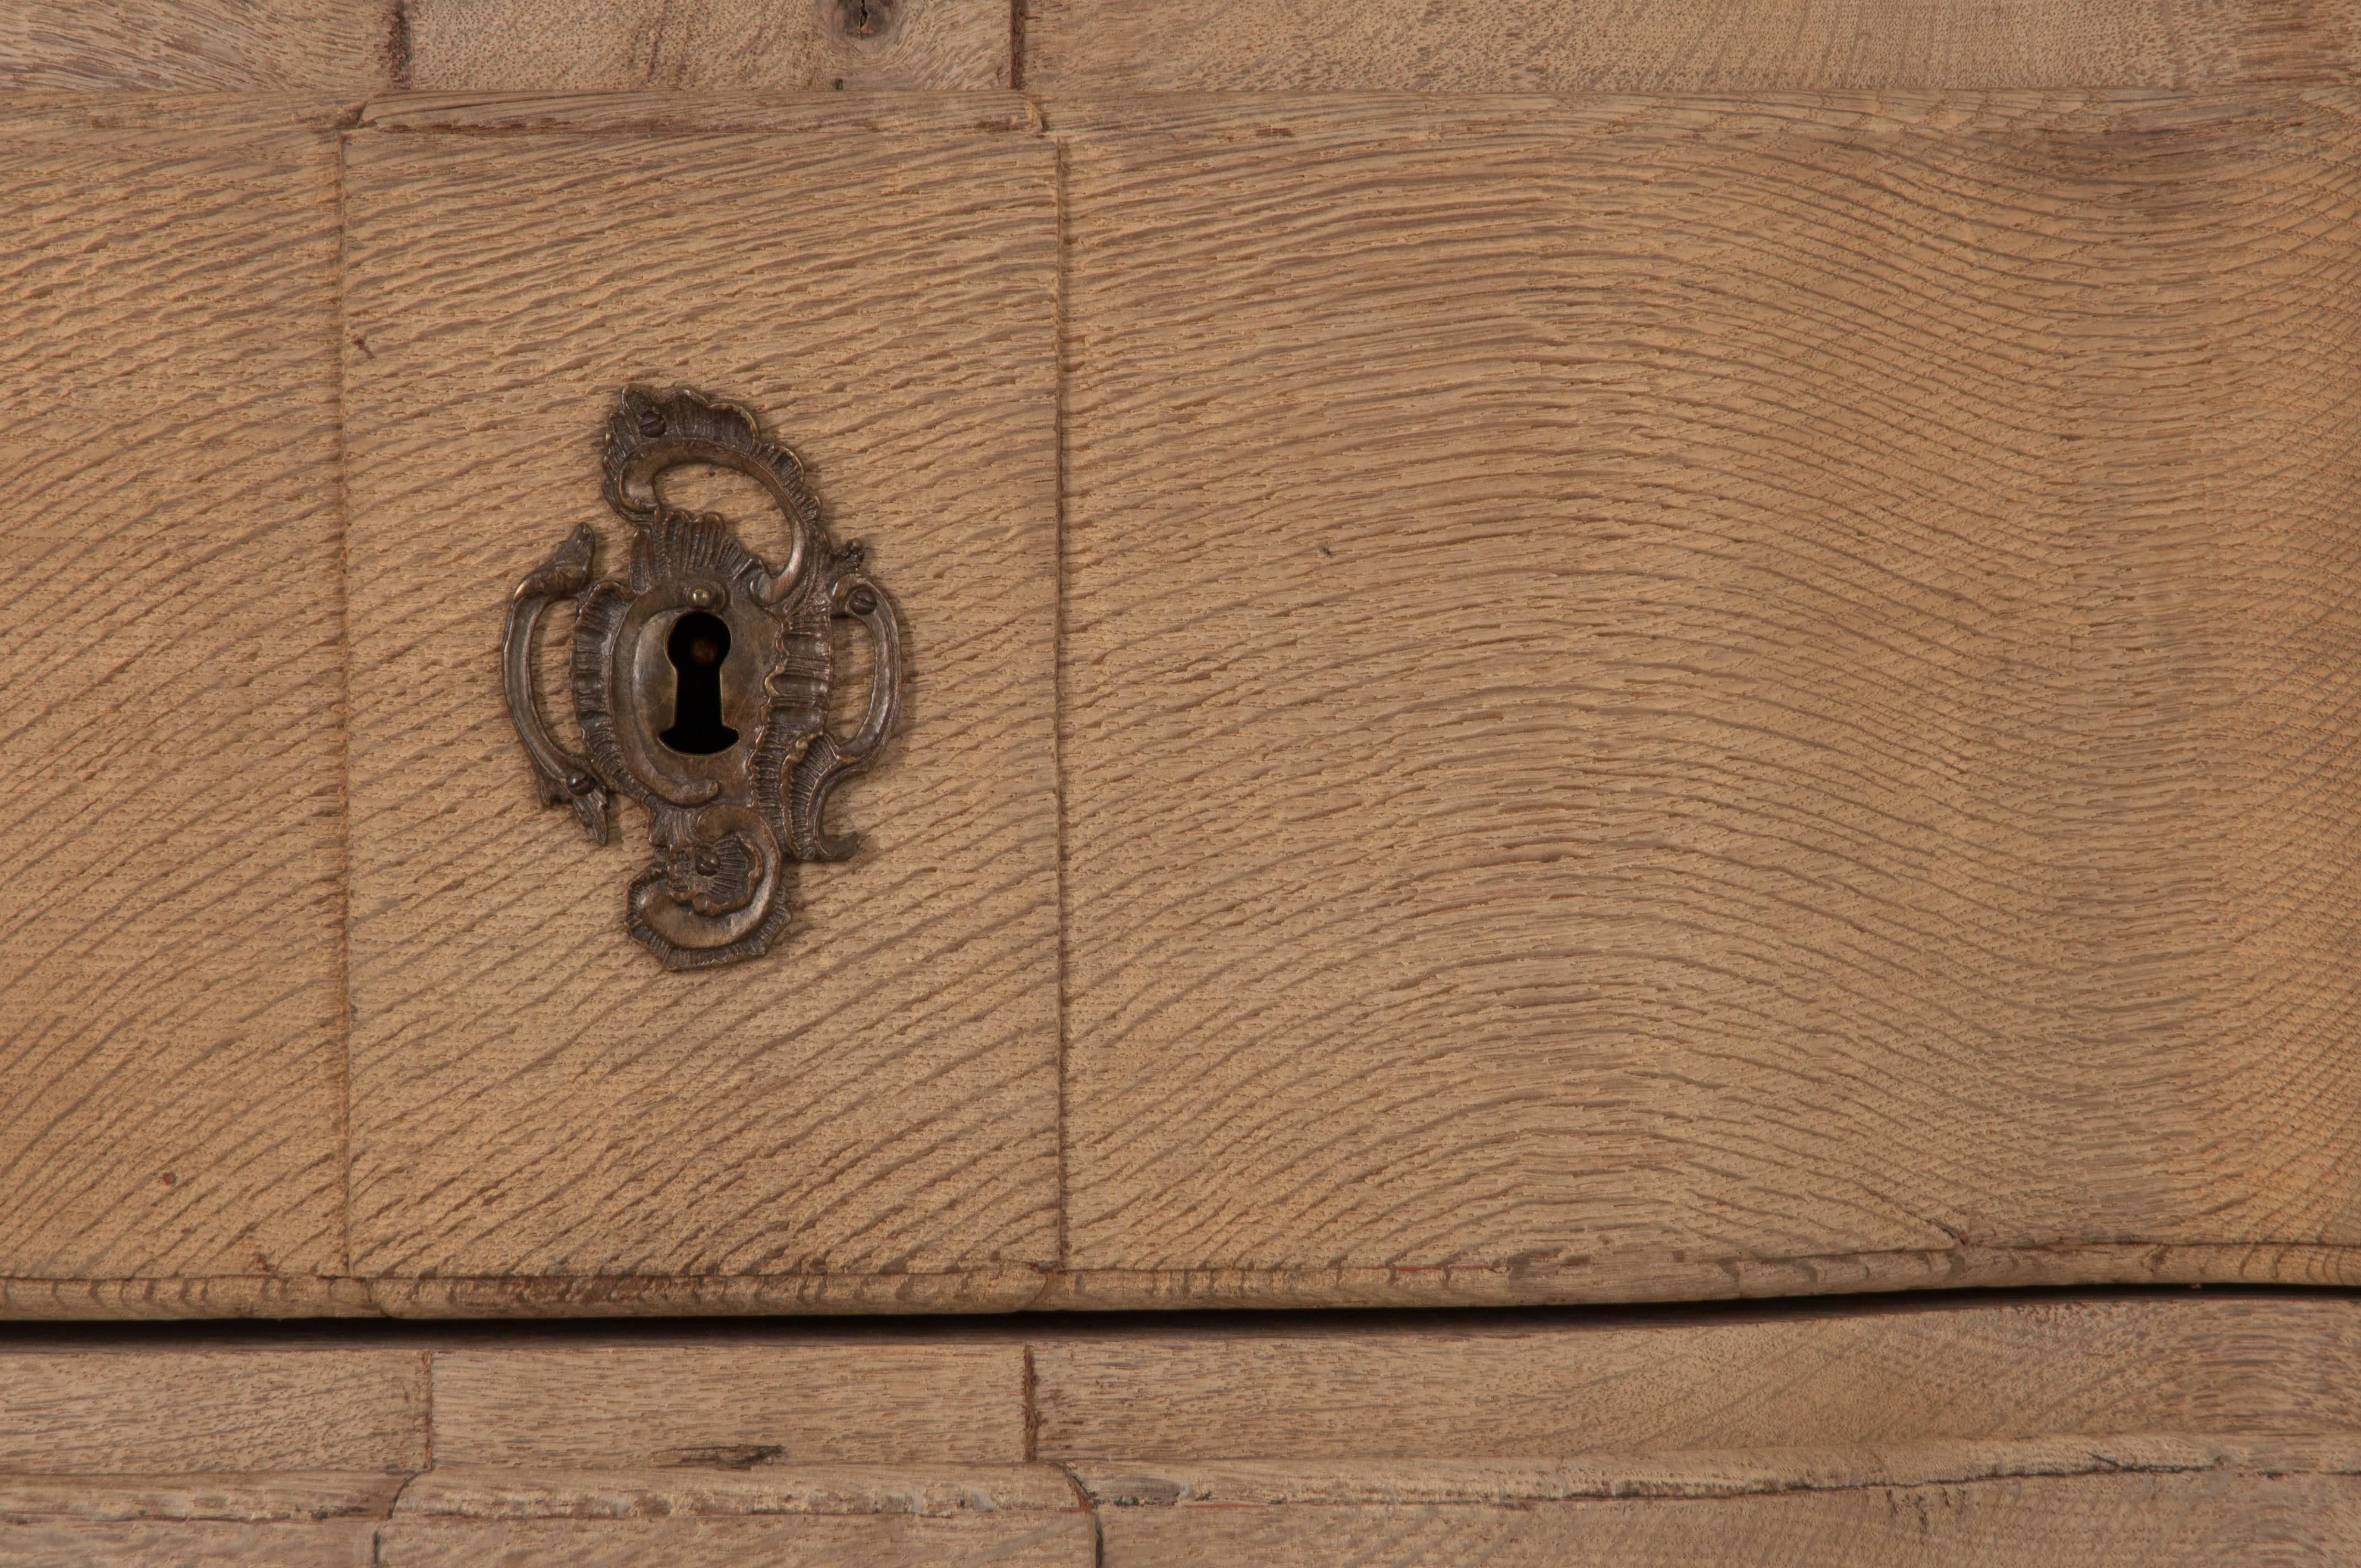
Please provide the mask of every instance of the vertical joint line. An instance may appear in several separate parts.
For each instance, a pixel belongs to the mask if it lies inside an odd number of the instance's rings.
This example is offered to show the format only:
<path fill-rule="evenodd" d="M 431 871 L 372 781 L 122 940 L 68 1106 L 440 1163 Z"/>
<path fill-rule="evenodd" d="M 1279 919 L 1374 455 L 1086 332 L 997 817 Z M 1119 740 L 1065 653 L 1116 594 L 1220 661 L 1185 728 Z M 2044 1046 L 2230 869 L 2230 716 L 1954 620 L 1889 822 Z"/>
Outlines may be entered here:
<path fill-rule="evenodd" d="M 435 1397 L 434 1350 L 423 1349 L 421 1353 L 424 1372 L 423 1455 L 425 1470 L 432 1471 L 435 1464 L 436 1424 L 437 1417 Z"/>
<path fill-rule="evenodd" d="M 337 799 L 339 858 L 335 940 L 337 1029 L 341 1099 L 338 1119 L 338 1273 L 347 1278 L 353 1274 L 352 1201 L 353 1020 L 351 941 L 353 850 L 351 764 L 352 680 L 350 502 L 348 447 L 349 381 L 348 253 L 346 198 L 350 131 L 335 134 L 334 181 L 335 239 L 333 364 L 335 393 L 335 488 L 336 512 L 336 578 L 334 621 L 338 652 Z"/>
<path fill-rule="evenodd" d="M 1023 1423 L 1022 1437 L 1022 1458 L 1028 1463 L 1037 1460 L 1038 1445 L 1039 1414 L 1038 1401 L 1038 1382 L 1033 1349 L 1029 1344 L 1022 1347 L 1021 1381 Z"/>
<path fill-rule="evenodd" d="M 1057 1182 L 1056 1236 L 1057 1266 L 1061 1272 L 1071 1268 L 1068 1111 L 1070 1052 L 1070 927 L 1067 727 L 1070 718 L 1067 580 L 1069 462 L 1068 366 L 1069 255 L 1067 151 L 1062 140 L 1052 138 L 1054 242 L 1053 314 L 1055 538 L 1053 642 L 1053 774 L 1056 812 L 1057 990 L 1056 1179 Z"/>

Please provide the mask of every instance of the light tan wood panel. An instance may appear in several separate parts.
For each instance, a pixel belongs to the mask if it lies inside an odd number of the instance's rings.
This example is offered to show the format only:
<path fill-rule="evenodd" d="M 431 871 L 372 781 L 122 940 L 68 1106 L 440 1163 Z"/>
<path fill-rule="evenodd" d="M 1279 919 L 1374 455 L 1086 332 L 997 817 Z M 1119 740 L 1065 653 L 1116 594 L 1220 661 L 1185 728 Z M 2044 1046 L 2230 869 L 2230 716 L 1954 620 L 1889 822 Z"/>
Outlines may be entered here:
<path fill-rule="evenodd" d="M 0 1279 L 0 1321 L 69 1321 L 98 1319 L 136 1320 L 234 1319 L 383 1316 L 368 1283 L 347 1277 L 215 1275 L 112 1278 Z"/>
<path fill-rule="evenodd" d="M 446 1351 L 434 1357 L 435 1453 L 444 1465 L 666 1465 L 781 1464 L 1007 1463 L 1026 1458 L 1023 1352 L 1016 1345 L 868 1343 L 834 1344 L 631 1346 Z"/>
<path fill-rule="evenodd" d="M 126 1350 L 34 1351 L 0 1355 L 0 1471 L 60 1475 L 213 1473 L 270 1471 L 394 1471 L 421 1468 L 428 1460 L 426 1357 L 414 1350 L 387 1347 L 365 1349 Z"/>
<path fill-rule="evenodd" d="M 397 0 L 0 0 L 0 90 L 218 90 L 249 92 L 299 88 L 361 94 L 393 83 L 401 62 Z"/>
<path fill-rule="evenodd" d="M 658 1521 L 528 1521 L 475 1524 L 397 1521 L 379 1530 L 377 1568 L 457 1568 L 495 1563 L 504 1568 L 606 1568 L 662 1563 L 669 1568 L 946 1568 L 970 1564 L 1010 1568 L 1095 1568 L 1093 1522 L 1085 1518 L 1030 1515 L 999 1519 L 679 1519 Z"/>
<path fill-rule="evenodd" d="M 2356 245 L 2356 146 L 2349 132 L 2329 142 L 2276 141 L 2254 157 L 2269 180 L 2256 200 L 2206 220 L 2234 233 L 2246 259 L 2224 285 L 2230 327 L 2214 337 L 2210 372 L 2232 384 L 2216 442 L 2246 455 L 2210 470 L 2224 533 L 2213 562 L 2191 565 L 2220 584 L 2225 685 L 2222 732 L 2207 767 L 2221 799 L 2224 939 L 2235 960 L 2219 1025 L 2242 1039 L 2236 1071 L 2219 1081 L 2209 1129 L 2228 1161 L 2259 1173 L 2242 1221 L 2249 1234 L 2352 1239 L 2361 1218 L 2361 1145 L 2345 1133 L 2361 1102 L 2361 1058 L 2329 1042 L 2353 1037 L 2361 954 L 2361 745 L 2356 740 L 2356 697 L 2361 695 L 2361 245 Z M 2322 100 L 2361 126 L 2361 94 L 2335 93 Z"/>
<path fill-rule="evenodd" d="M 378 131 L 447 130 L 470 132 L 559 131 L 627 133 L 643 136 L 696 132 L 759 132 L 804 135 L 857 130 L 918 136 L 967 136 L 1036 130 L 1038 108 L 1025 94 L 1012 92 L 873 91 L 862 93 L 730 91 L 686 93 L 648 90 L 590 93 L 551 92 L 414 92 L 379 97 L 359 108 L 357 125 Z"/>
<path fill-rule="evenodd" d="M 350 124 L 357 107 L 350 96 L 320 91 L 249 92 L 227 91 L 137 92 L 91 90 L 87 91 L 0 92 L 0 128 L 11 134 L 33 130 L 248 132 L 275 127 L 332 132 Z"/>
<path fill-rule="evenodd" d="M 1406 0 L 1296 0 L 1251 11 L 1204 0 L 1026 0 L 1024 84 L 1034 91 L 1347 91 L 1755 93 L 1776 90 L 2191 87 L 2227 83 L 2351 80 L 2361 60 L 2361 12 L 2346 0 L 2289 6 L 2272 0 L 2205 0 L 2166 7 L 2131 0 L 2059 0 L 2031 5 L 1988 0 L 1625 0 L 1576 7 L 1542 0 L 1512 0 L 1478 15 Z"/>
<path fill-rule="evenodd" d="M 443 1467 L 416 1478 L 401 1493 L 399 1511 L 405 1516 L 511 1519 L 545 1518 L 621 1519 L 708 1515 L 912 1516 L 943 1518 L 1028 1511 L 1071 1512 L 1084 1505 L 1069 1474 L 1052 1464 L 961 1465 L 936 1461 L 922 1464 L 794 1464 L 759 1460 L 742 1464 L 733 1456 L 730 1468 L 670 1464 L 641 1468 L 541 1470 L 492 1467 Z M 731 1450 L 735 1455 L 757 1456 L 764 1450 L 758 1446 Z"/>
<path fill-rule="evenodd" d="M 1028 137 L 905 138 L 851 133 L 786 137 L 356 137 L 347 156 L 347 444 L 352 517 L 353 1172 L 356 1270 L 393 1276 L 910 1275 L 1049 1260 L 1056 1245 L 1056 834 L 1052 758 L 1055 476 L 1052 149 Z M 494 657 L 507 591 L 581 523 L 605 518 L 599 570 L 621 561 L 626 533 L 598 501 L 598 439 L 621 385 L 693 385 L 752 406 L 800 454 L 837 536 L 864 541 L 906 622 L 905 723 L 882 765 L 832 809 L 865 840 L 850 863 L 806 868 L 788 935 L 765 960 L 692 976 L 667 973 L 623 931 L 624 890 L 644 863 L 645 819 L 619 802 L 616 845 L 593 846 L 569 814 L 542 807 L 502 705 Z M 778 521 L 745 490 L 717 493 L 756 549 L 774 550 Z"/>
<path fill-rule="evenodd" d="M 2208 1475 L 2047 1478 L 1917 1488 L 1888 1488 L 1700 1501 L 1604 1501 L 1506 1508 L 1444 1506 L 1113 1510 L 1103 1517 L 1104 1568 L 1159 1568 L 1217 1563 L 1314 1568 L 1370 1563 L 1441 1568 L 1479 1563 L 1489 1568 L 1681 1568 L 1724 1564 L 1897 1568 L 1921 1564 L 1975 1564 L 1977 1568 L 2159 1568 L 2165 1564 L 2205 1568 L 2228 1562 L 2335 1561 L 2361 1550 L 2361 1480 L 2351 1476 L 2221 1477 Z"/>
<path fill-rule="evenodd" d="M 703 92 L 734 89 L 981 89 L 1009 86 L 1012 12 L 1004 0 L 719 0 L 693 5 L 650 0 L 409 0 L 410 84 L 423 90 L 531 90 L 609 93 L 653 88 Z"/>
<path fill-rule="evenodd" d="M 2361 1431 L 2361 1308 L 2347 1300 L 2246 1300 L 2191 1296 L 1982 1306 L 1972 1304 L 1719 1317 L 1488 1325 L 1469 1318 L 1371 1332 L 1323 1326 L 1137 1331 L 1065 1339 L 1047 1332 L 1034 1349 L 1038 1454 L 1049 1459 L 1477 1457 L 2031 1438 L 2049 1433 L 2169 1432 L 2232 1435 Z"/>
<path fill-rule="evenodd" d="M 385 1518 L 411 1477 L 398 1473 L 357 1471 L 101 1476 L 88 1475 L 24 1475 L 0 1471 L 0 1519 L 97 1523 L 169 1520 L 191 1522 L 289 1523 L 346 1518 Z"/>
<path fill-rule="evenodd" d="M 0 568 L 11 582 L 14 625 L 0 640 L 0 1275 L 39 1277 L 335 1273 L 341 1266 L 341 607 L 336 477 L 335 149 L 332 138 L 289 128 L 143 134 L 23 128 L 0 145 L 0 203 L 13 235 L 0 267 Z"/>
<path fill-rule="evenodd" d="M 1328 1271 L 1408 1294 L 1442 1272 L 1525 1299 L 1738 1292 L 1755 1263 L 1792 1265 L 1777 1288 L 1837 1288 L 1911 1258 L 1927 1279 L 2139 1277 L 2159 1245 L 2351 1245 L 2354 949 L 2350 527 L 2361 401 L 2351 95 L 2143 104 L 2088 98 L 1456 106 L 1381 102 L 1049 105 L 1068 141 L 1070 1260 L 1078 1270 Z"/>
<path fill-rule="evenodd" d="M 1828 1447 L 1665 1451 L 1654 1453 L 1598 1453 L 1569 1456 L 1484 1459 L 1082 1461 L 1071 1465 L 1074 1482 L 1095 1508 L 1315 1508 L 1343 1505 L 1520 1507 L 1597 1498 L 1720 1499 L 1790 1493 L 1946 1486 L 2033 1478 L 2215 1473 L 2246 1477 L 2309 1473 L 2350 1476 L 2361 1460 L 2361 1439 L 2306 1437 L 2227 1442 L 2172 1436 L 2078 1434 L 2022 1440 L 1901 1442 Z"/>
<path fill-rule="evenodd" d="M 233 1523 L 136 1522 L 102 1524 L 38 1520 L 0 1525 L 0 1564 L 7 1568 L 373 1568 L 376 1528 L 367 1521 L 247 1524 Z"/>

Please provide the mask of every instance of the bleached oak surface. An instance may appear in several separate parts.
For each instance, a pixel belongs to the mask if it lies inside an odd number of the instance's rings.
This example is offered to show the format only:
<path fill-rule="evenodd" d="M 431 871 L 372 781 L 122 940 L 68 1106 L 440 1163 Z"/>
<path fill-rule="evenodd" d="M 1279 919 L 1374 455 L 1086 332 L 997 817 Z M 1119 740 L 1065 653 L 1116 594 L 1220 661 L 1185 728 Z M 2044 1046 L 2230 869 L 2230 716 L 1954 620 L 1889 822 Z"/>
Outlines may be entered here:
<path fill-rule="evenodd" d="M 789 1459 L 799 1464 L 953 1461 L 983 1464 L 1023 1456 L 1026 1371 L 1021 1349 L 1011 1343 L 857 1342 L 750 1349 L 734 1345 L 451 1350 L 434 1355 L 437 1455 L 440 1464 L 479 1466 L 669 1465 Z"/>
<path fill-rule="evenodd" d="M 1207 1456 L 1371 1461 L 1420 1454 L 1457 1458 L 2039 1438 L 2044 1433 L 2202 1432 L 2249 1436 L 2361 1430 L 2361 1321 L 2344 1299 L 2247 1300 L 2190 1295 L 1957 1307 L 1816 1310 L 1588 1321 L 1453 1316 L 1359 1335 L 1275 1320 L 1208 1319 L 1193 1327 L 1033 1337 L 1038 1454 L 1071 1463 Z"/>
<path fill-rule="evenodd" d="M 603 1568 L 661 1563 L 671 1568 L 1097 1568 L 1093 1522 L 1082 1517 L 1036 1516 L 951 1519 L 894 1518 L 738 1519 L 679 1518 L 653 1521 L 527 1520 L 470 1523 L 399 1520 L 378 1530 L 376 1563 L 379 1568 L 467 1568 L 490 1561 L 510 1568 Z"/>
<path fill-rule="evenodd" d="M 2359 413 L 2352 101 L 2341 95 L 2129 103 L 2064 94 L 1852 103 L 1446 104 L 1327 100 L 1051 104 L 1067 170 L 1068 1263 L 1077 1270 L 1488 1269 L 1532 1292 L 1782 1259 L 1947 1258 L 2121 1243 L 2353 1243 L 2353 864 L 2361 782 L 2343 732 L 2361 638 L 2347 580 Z"/>
<path fill-rule="evenodd" d="M 2205 0 L 2163 6 L 2136 0 L 2054 0 L 2035 5 L 1981 0 L 1623 0 L 1570 6 L 1552 0 L 1511 0 L 1477 11 L 1410 0 L 1289 0 L 1251 10 L 1211 0 L 1026 0 L 1024 84 L 1041 92 L 1319 91 L 1741 93 L 1825 89 L 2177 87 L 2351 80 L 2361 62 L 2361 10 L 2347 0 L 2287 5 L 2276 0 Z"/>
<path fill-rule="evenodd" d="M 2361 1495 L 2361 1413 L 2352 1396 L 2361 1304 L 2340 1297 L 2157 1294 L 1852 1307 L 1173 1321 L 804 1330 L 780 1325 L 655 1332 L 445 1330 L 245 1334 L 233 1343 L 0 1341 L 0 1563 L 248 1562 L 794 1564 L 1440 1562 L 1623 1563 L 2249 1562 L 2295 1549 L 2349 1555 Z"/>
<path fill-rule="evenodd" d="M 1075 1510 L 1083 1498 L 1065 1469 L 1052 1464 L 958 1464 L 935 1453 L 910 1465 L 764 1462 L 765 1447 L 700 1450 L 697 1465 L 675 1458 L 655 1466 L 563 1470 L 451 1466 L 440 1458 L 436 1471 L 418 1477 L 400 1495 L 398 1509 L 404 1517 L 491 1519 L 608 1519 L 739 1514 L 953 1518 L 1005 1512 Z M 643 1409 L 709 1420 L 717 1412 L 709 1392 L 701 1405 L 693 1394 L 674 1398 L 669 1412 L 652 1400 Z M 946 1447 L 966 1447 L 972 1440 L 963 1433 Z"/>
<path fill-rule="evenodd" d="M 1392 1568 L 1689 1568 L 1724 1564 L 1810 1564 L 1814 1568 L 1913 1568 L 1921 1564 L 1975 1564 L 1977 1568 L 2203 1568 L 2231 1561 L 2337 1561 L 2361 1549 L 2361 1476 L 2093 1476 L 1998 1480 L 1973 1486 L 1886 1486 L 1728 1500 L 1603 1500 L 1502 1508 L 1368 1506 L 1288 1508 L 1110 1510 L 1104 1518 L 1103 1568 L 1171 1568 L 1216 1563 L 1324 1568 L 1383 1562 Z"/>
<path fill-rule="evenodd" d="M 395 0 L 0 0 L 0 92 L 103 90 L 316 90 L 361 95 L 398 84 L 402 56 Z"/>
<path fill-rule="evenodd" d="M 263 1563 L 269 1568 L 375 1568 L 378 1526 L 367 1520 L 248 1523 L 134 1521 L 107 1523 L 37 1519 L 0 1524 L 0 1568 L 238 1568 Z"/>
<path fill-rule="evenodd" d="M 33 603 L 76 606 L 0 656 L 19 711 L 0 1142 L 20 1195 L 0 1218 L 0 1310 L 11 1316 L 657 1314 L 1642 1299 L 2037 1283 L 2361 1280 L 2350 1147 L 2355 773 L 2343 740 L 2353 657 L 2355 100 L 2350 89 L 1656 97 L 917 94 L 17 95 L 0 104 L 29 236 L 11 286 L 20 507 L 2 536 Z M 615 383 L 635 376 L 712 384 L 754 401 L 806 452 L 840 533 L 866 538 L 910 615 L 915 701 L 904 750 L 843 802 L 871 853 L 804 877 L 807 906 L 774 959 L 688 983 L 658 974 L 617 928 L 644 827 L 630 806 L 604 851 L 532 803 L 490 674 L 501 593 L 596 503 L 591 444 Z M 228 291 L 190 285 L 198 253 L 232 258 Z"/>
<path fill-rule="evenodd" d="M 13 236 L 0 257 L 0 563 L 16 608 L 0 657 L 0 1277 L 335 1274 L 343 1269 L 341 587 L 338 547 L 335 143 L 325 136 L 265 126 L 200 132 L 106 133 L 26 126 L 0 137 L 0 204 Z"/>
<path fill-rule="evenodd" d="M 656 0 L 408 0 L 409 85 L 423 90 L 531 90 L 608 93 L 653 88 L 705 92 L 733 89 L 982 89 L 1010 84 L 1011 8 L 1006 0 L 713 0 L 693 5 Z"/>
<path fill-rule="evenodd" d="M 1010 136 L 910 140 L 850 133 L 805 137 L 355 137 L 346 149 L 346 444 L 351 507 L 353 1245 L 360 1275 L 886 1275 L 1055 1259 L 1057 830 L 1052 755 L 1055 545 L 1053 149 Z M 602 527 L 601 571 L 621 570 L 629 533 L 598 500 L 598 439 L 620 386 L 693 384 L 747 402 L 797 450 L 839 539 L 862 541 L 906 624 L 904 724 L 877 772 L 845 787 L 830 813 L 864 837 L 855 860 L 800 872 L 793 923 L 769 959 L 692 976 L 666 973 L 620 934 L 626 888 L 647 858 L 644 814 L 618 798 L 616 845 L 593 846 L 569 814 L 539 806 L 499 694 L 495 656 L 505 592 L 584 521 Z M 715 494 L 754 549 L 774 551 L 780 521 L 752 484 Z"/>
<path fill-rule="evenodd" d="M 0 0 L 0 92 L 299 90 L 359 96 L 393 90 L 529 90 L 545 92 L 913 89 L 940 92 L 1008 86 L 1012 71 L 1012 9 L 1005 0 L 728 0 L 690 5 L 672 0 Z"/>
<path fill-rule="evenodd" d="M 386 1516 L 413 1478 L 408 1473 L 307 1470 L 147 1475 L 16 1475 L 0 1471 L 0 1520 L 52 1520 L 61 1525 L 115 1524 L 165 1520 L 206 1523 L 287 1523 Z"/>
<path fill-rule="evenodd" d="M 1031 99 L 1013 92 L 867 91 L 862 93 L 723 91 L 687 93 L 653 90 L 592 93 L 523 92 L 417 92 L 372 99 L 354 115 L 357 125 L 375 131 L 565 131 L 658 134 L 697 131 L 791 133 L 858 130 L 942 137 L 1035 129 L 1039 110 Z"/>
<path fill-rule="evenodd" d="M 428 1453 L 429 1357 L 422 1352 L 386 1346 L 324 1352 L 299 1348 L 42 1347 L 36 1343 L 0 1349 L 0 1475 L 48 1475 L 325 1471 L 394 1472 L 422 1468 Z"/>

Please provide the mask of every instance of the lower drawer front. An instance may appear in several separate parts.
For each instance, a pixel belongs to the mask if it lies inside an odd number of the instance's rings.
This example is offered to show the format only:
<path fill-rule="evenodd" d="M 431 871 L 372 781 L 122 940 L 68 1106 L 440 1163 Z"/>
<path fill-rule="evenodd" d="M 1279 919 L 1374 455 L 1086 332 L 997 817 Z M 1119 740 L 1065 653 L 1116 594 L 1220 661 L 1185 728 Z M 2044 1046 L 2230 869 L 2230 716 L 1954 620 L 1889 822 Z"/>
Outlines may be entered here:
<path fill-rule="evenodd" d="M 2356 100 L 2315 93 L 1649 99 L 691 100 L 664 106 L 388 99 L 354 115 L 218 100 L 25 111 L 0 154 L 0 199 L 26 236 L 0 274 L 2 552 L 27 612 L 0 652 L 8 801 L 0 953 L 0 1309 L 11 1312 L 500 1312 L 1614 1299 L 1982 1282 L 2352 1277 L 2353 933 L 2356 395 Z M 599 435 L 625 384 L 698 387 L 751 407 L 796 452 L 833 537 L 862 542 L 905 627 L 901 729 L 830 810 L 863 839 L 851 861 L 802 868 L 775 950 L 719 970 L 668 973 L 624 928 L 651 819 L 620 799 L 604 848 L 540 799 L 502 697 L 498 653 L 507 595 L 580 524 L 620 571 L 630 532 L 600 499 Z M 777 512 L 750 486 L 683 486 L 775 554 Z M 544 684 L 566 680 L 553 617 Z"/>
<path fill-rule="evenodd" d="M 423 1330 L 247 1335 L 237 1345 L 0 1346 L 0 1563 L 682 1563 L 732 1568 L 1008 1563 L 1039 1565 L 1455 1563 L 2189 1564 L 2347 1558 L 2361 1549 L 2354 1302 L 2174 1294 L 1824 1311 L 1748 1308 L 1648 1318 L 1445 1312 L 1374 1324 L 1343 1314 L 1142 1327 L 1033 1318 L 1030 1330 L 749 1327 L 576 1332 Z"/>

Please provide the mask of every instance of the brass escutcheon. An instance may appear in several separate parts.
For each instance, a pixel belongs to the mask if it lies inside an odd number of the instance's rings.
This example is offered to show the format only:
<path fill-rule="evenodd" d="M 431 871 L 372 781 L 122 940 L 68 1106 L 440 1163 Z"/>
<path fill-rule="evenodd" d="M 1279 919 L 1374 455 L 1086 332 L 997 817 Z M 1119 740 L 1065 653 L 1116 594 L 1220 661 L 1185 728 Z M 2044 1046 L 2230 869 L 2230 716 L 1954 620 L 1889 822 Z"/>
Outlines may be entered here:
<path fill-rule="evenodd" d="M 625 927 L 672 970 L 709 968 L 763 955 L 786 925 L 793 863 L 849 859 L 859 840 L 825 831 L 822 814 L 834 785 L 870 763 L 896 724 L 901 682 L 900 627 L 893 600 L 864 569 L 862 545 L 831 542 L 794 454 L 765 437 L 749 410 L 686 388 L 668 392 L 627 387 L 607 427 L 603 455 L 605 501 L 634 530 L 628 578 L 593 578 L 597 532 L 583 523 L 511 595 L 500 657 L 506 701 L 546 805 L 568 805 L 595 840 L 607 842 L 612 794 L 628 794 L 649 810 L 654 861 L 630 886 Z M 670 467 L 709 463 L 750 475 L 770 492 L 788 525 L 787 556 L 775 571 L 741 543 L 720 514 L 675 509 L 658 496 L 655 480 Z M 565 598 L 576 606 L 569 674 L 584 750 L 579 756 L 560 745 L 542 716 L 533 681 L 535 628 L 547 606 Z M 849 740 L 829 733 L 826 719 L 834 672 L 832 620 L 857 620 L 873 643 L 873 672 L 862 726 Z"/>

